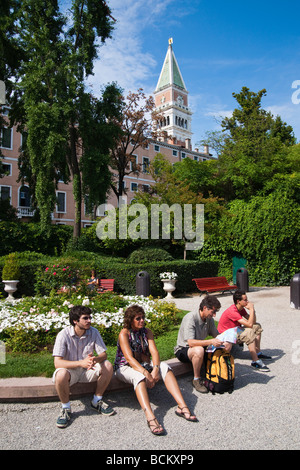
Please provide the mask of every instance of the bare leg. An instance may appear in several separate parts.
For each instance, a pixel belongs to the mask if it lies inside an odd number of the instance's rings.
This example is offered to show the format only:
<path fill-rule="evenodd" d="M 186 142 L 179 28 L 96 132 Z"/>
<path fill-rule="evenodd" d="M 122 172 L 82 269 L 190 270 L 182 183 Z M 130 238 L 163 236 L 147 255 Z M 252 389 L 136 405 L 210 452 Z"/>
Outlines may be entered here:
<path fill-rule="evenodd" d="M 69 381 L 70 383 L 70 376 L 69 372 L 65 369 L 58 370 L 55 376 L 55 385 L 58 395 L 60 399 L 61 403 L 68 403 L 69 401 L 70 389 Z"/>
<path fill-rule="evenodd" d="M 251 343 L 248 346 L 249 351 L 253 362 L 257 361 L 258 359 L 258 358 L 256 350 L 256 345 L 255 341 Z"/>
<path fill-rule="evenodd" d="M 197 346 L 198 347 L 193 347 L 188 349 L 188 354 L 189 358 L 192 362 L 193 368 L 194 377 L 200 377 L 201 367 L 203 362 L 204 356 L 204 348 L 200 346 L 199 347 Z"/>
<path fill-rule="evenodd" d="M 136 387 L 135 391 L 136 393 L 137 398 L 141 407 L 145 413 L 147 421 L 151 430 L 154 434 L 159 434 L 163 432 L 163 428 L 162 427 L 157 421 L 151 407 L 146 384 L 145 380 L 142 380 Z"/>
<path fill-rule="evenodd" d="M 112 364 L 108 361 L 107 360 L 101 363 L 101 373 L 97 381 L 97 384 L 95 394 L 100 396 L 104 396 L 103 395 L 106 389 L 109 384 L 113 374 L 113 368 Z"/>
<path fill-rule="evenodd" d="M 183 397 L 177 381 L 176 378 L 171 370 L 169 370 L 165 378 L 165 383 L 166 387 L 169 392 L 173 397 L 178 405 L 178 407 L 177 412 L 193 419 L 196 419 L 196 417 L 190 413 L 189 409 L 186 404 Z"/>
<path fill-rule="evenodd" d="M 257 335 L 257 336 L 255 340 L 255 343 L 256 353 L 259 353 L 261 349 L 260 348 L 261 338 L 261 334 Z"/>

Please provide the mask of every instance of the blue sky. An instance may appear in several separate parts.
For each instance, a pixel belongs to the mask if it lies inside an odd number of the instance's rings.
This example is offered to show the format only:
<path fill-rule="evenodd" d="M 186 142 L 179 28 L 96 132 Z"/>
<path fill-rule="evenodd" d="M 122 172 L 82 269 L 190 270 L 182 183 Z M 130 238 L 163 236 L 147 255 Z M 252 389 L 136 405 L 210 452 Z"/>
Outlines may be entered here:
<path fill-rule="evenodd" d="M 233 0 L 226 1 L 216 0 L 107 0 L 117 21 L 112 39 L 99 49 L 99 59 L 95 65 L 93 77 L 89 77 L 88 82 L 96 96 L 102 85 L 115 80 L 125 91 L 135 91 L 141 86 L 147 94 L 153 94 L 168 47 L 168 38 L 173 37 L 173 49 L 189 93 L 189 103 L 193 113 L 192 123 L 193 145 L 203 137 L 206 131 L 218 130 L 221 117 L 229 116 L 237 104 L 231 93 L 238 93 L 244 85 L 255 92 L 265 88 L 268 95 L 262 99 L 262 107 L 275 115 L 280 115 L 282 119 L 293 127 L 296 137 L 300 141 L 300 85 L 300 4 L 295 1 L 276 2 L 268 0 L 256 0 L 249 2 Z M 68 0 L 61 0 L 65 5 Z"/>

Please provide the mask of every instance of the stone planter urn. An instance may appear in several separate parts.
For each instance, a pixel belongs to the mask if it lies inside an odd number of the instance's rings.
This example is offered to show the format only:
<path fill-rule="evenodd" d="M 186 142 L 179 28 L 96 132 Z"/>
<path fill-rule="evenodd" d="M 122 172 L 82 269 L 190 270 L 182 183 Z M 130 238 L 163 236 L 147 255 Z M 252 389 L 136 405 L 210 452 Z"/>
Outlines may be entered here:
<path fill-rule="evenodd" d="M 172 292 L 176 289 L 175 285 L 176 281 L 176 279 L 162 279 L 163 285 L 164 283 L 163 288 L 166 293 L 167 291 L 167 295 L 165 298 L 166 300 L 170 299 L 174 299 Z"/>
<path fill-rule="evenodd" d="M 17 283 L 18 285 L 19 280 L 2 280 L 2 281 L 5 285 L 4 289 L 8 294 L 7 300 L 12 300 L 14 299 L 13 295 L 15 291 L 16 293 L 17 287 Z"/>
<path fill-rule="evenodd" d="M 4 289 L 8 294 L 8 300 L 14 300 L 13 294 L 17 289 L 17 285 L 19 281 L 21 273 L 20 270 L 17 255 L 16 253 L 11 253 L 6 257 L 2 273 L 2 281 L 5 285 Z"/>

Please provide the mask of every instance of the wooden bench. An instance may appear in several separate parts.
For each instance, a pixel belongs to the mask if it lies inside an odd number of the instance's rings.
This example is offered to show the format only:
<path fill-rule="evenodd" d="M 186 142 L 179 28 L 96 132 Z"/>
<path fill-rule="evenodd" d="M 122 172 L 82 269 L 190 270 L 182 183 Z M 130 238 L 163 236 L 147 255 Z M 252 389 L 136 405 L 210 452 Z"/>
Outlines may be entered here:
<path fill-rule="evenodd" d="M 227 280 L 226 277 L 212 277 L 208 278 L 197 278 L 192 280 L 195 281 L 195 282 L 198 289 L 201 293 L 217 292 L 222 291 L 222 293 L 226 291 L 233 291 L 238 288 L 237 287 L 236 285 L 230 285 Z"/>
<path fill-rule="evenodd" d="M 98 289 L 97 287 L 97 289 L 99 293 L 105 292 L 108 291 L 113 291 L 114 287 L 114 279 L 99 279 Z"/>

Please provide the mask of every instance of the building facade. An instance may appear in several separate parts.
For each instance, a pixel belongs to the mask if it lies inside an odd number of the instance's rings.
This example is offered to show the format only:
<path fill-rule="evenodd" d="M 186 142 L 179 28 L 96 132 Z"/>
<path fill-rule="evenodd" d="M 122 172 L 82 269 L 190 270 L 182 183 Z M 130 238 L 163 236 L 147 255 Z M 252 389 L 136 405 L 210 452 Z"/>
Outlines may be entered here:
<path fill-rule="evenodd" d="M 186 158 L 201 161 L 212 158 L 207 147 L 201 153 L 197 149 L 193 150 L 191 145 L 192 131 L 191 125 L 192 121 L 192 114 L 188 104 L 188 92 L 184 83 L 172 46 L 172 39 L 169 39 L 169 44 L 167 52 L 154 94 L 156 108 L 162 117 L 160 127 L 164 132 L 164 136 L 156 140 L 150 140 L 147 148 L 138 148 L 135 153 L 136 163 L 141 169 L 139 173 L 132 173 L 124 177 L 124 188 L 128 205 L 134 198 L 137 190 L 148 191 L 153 181 L 148 171 L 148 167 L 150 163 L 158 153 L 162 154 L 173 164 Z M 31 220 L 34 214 L 31 205 L 28 184 L 17 183 L 19 174 L 18 163 L 18 157 L 22 144 L 23 135 L 14 127 L 10 128 L 7 121 L 7 126 L 1 130 L 1 151 L 3 156 L 2 163 L 6 174 L 0 179 L 0 196 L 2 200 L 9 199 L 12 206 L 16 208 L 18 216 L 22 221 L 27 222 Z M 62 181 L 58 183 L 56 193 L 57 201 L 55 209 L 52 214 L 52 223 L 57 224 L 66 224 L 73 225 L 75 220 L 74 201 L 72 190 L 72 183 L 66 184 Z M 82 203 L 82 227 L 88 226 L 94 222 L 86 211 L 84 203 Z M 115 196 L 111 190 L 106 202 L 117 206 L 118 202 Z M 96 212 L 97 217 L 103 215 L 103 207 Z M 8 113 L 8 109 L 3 107 L 4 118 Z"/>

